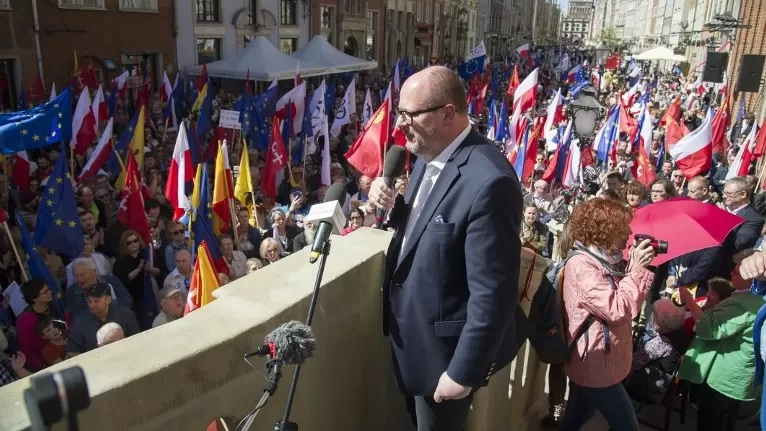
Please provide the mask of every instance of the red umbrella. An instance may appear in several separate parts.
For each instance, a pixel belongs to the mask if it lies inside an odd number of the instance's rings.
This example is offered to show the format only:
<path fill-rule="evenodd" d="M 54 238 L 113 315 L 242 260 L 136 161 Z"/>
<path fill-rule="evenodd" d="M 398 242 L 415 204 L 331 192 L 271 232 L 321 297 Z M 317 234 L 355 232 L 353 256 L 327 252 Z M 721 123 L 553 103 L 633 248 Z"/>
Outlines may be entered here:
<path fill-rule="evenodd" d="M 668 253 L 656 256 L 651 265 L 659 265 L 687 253 L 720 245 L 734 228 L 743 223 L 744 219 L 728 212 L 712 204 L 704 203 L 688 198 L 674 198 L 644 206 L 636 211 L 630 225 L 633 234 L 646 234 L 668 243 Z"/>

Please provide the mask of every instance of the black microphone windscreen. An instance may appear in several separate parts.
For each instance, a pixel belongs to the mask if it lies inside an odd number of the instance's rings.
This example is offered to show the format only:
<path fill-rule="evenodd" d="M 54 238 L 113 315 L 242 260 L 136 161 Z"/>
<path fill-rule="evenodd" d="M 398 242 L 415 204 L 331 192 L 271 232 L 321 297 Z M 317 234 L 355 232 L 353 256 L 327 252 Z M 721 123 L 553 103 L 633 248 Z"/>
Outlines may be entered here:
<path fill-rule="evenodd" d="M 405 147 L 398 145 L 393 145 L 388 151 L 384 160 L 383 173 L 384 178 L 392 178 L 398 177 L 404 174 L 406 161 L 406 151 Z"/>
<path fill-rule="evenodd" d="M 341 207 L 344 205 L 347 193 L 345 185 L 340 183 L 335 183 L 328 188 L 324 198 L 323 202 L 327 202 L 338 201 Z"/>
<path fill-rule="evenodd" d="M 316 339 L 314 334 L 310 327 L 298 321 L 290 321 L 280 326 L 267 335 L 264 339 L 265 344 L 273 343 L 276 347 L 276 359 L 282 361 L 286 364 L 300 364 L 313 355 L 313 351 L 316 345 Z"/>

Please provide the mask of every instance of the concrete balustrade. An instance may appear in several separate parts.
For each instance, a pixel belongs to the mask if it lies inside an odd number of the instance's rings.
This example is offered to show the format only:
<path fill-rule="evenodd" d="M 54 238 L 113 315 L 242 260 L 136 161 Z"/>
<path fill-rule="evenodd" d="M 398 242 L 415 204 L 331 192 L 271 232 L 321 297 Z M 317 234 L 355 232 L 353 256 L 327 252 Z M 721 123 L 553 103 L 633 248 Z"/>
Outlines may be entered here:
<path fill-rule="evenodd" d="M 218 417 L 240 418 L 253 408 L 264 387 L 265 362 L 252 357 L 256 370 L 243 361 L 243 353 L 262 343 L 264 335 L 288 320 L 305 320 L 318 265 L 308 264 L 308 249 L 217 290 L 216 301 L 182 319 L 66 361 L 51 368 L 55 370 L 78 365 L 84 369 L 92 397 L 91 408 L 79 415 L 82 430 L 184 430 L 201 430 Z M 344 237 L 334 237 L 313 325 L 318 341 L 316 352 L 303 367 L 291 419 L 299 424 L 301 430 L 404 431 L 412 430 L 402 396 L 395 385 L 388 340 L 381 335 L 381 287 L 385 252 L 391 234 L 364 228 Z M 534 352 L 525 345 L 515 362 L 493 376 L 490 385 L 477 393 L 470 416 L 470 431 L 535 430 L 545 401 L 545 366 L 537 361 Z M 19 430 L 29 425 L 22 392 L 30 384 L 26 378 L 0 389 L 0 430 Z M 274 422 L 280 418 L 294 368 L 286 366 L 277 394 L 260 413 L 251 430 L 271 430 Z M 528 283 L 534 290 L 548 261 L 525 252 L 519 281 L 523 289 L 530 265 L 536 267 Z"/>

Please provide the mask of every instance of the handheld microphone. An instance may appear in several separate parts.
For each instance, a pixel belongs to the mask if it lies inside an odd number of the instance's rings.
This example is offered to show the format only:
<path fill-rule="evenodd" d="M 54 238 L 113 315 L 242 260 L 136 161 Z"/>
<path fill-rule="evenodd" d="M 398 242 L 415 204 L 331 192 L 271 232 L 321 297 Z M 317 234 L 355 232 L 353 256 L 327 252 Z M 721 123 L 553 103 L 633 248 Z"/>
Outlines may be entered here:
<path fill-rule="evenodd" d="M 312 356 L 316 345 L 316 339 L 314 334 L 310 327 L 302 323 L 295 321 L 291 321 L 281 325 L 265 336 L 263 345 L 246 354 L 245 358 L 256 356 L 269 356 L 270 360 L 280 361 L 285 364 L 300 364 Z"/>
<path fill-rule="evenodd" d="M 310 263 L 315 263 L 324 250 L 325 244 L 329 238 L 331 232 L 339 234 L 341 229 L 345 226 L 346 219 L 342 209 L 346 198 L 346 190 L 344 184 L 336 183 L 329 187 L 322 204 L 318 204 L 312 205 L 308 214 L 304 219 L 304 222 L 311 222 L 318 225 L 311 248 L 310 259 Z"/>
<path fill-rule="evenodd" d="M 397 145 L 393 145 L 388 151 L 384 162 L 383 173 L 384 182 L 388 188 L 393 188 L 395 183 L 395 179 L 404 173 L 406 161 L 406 150 L 403 146 Z M 378 230 L 382 228 L 386 215 L 385 211 L 378 208 L 376 211 L 376 224 L 375 226 Z"/>

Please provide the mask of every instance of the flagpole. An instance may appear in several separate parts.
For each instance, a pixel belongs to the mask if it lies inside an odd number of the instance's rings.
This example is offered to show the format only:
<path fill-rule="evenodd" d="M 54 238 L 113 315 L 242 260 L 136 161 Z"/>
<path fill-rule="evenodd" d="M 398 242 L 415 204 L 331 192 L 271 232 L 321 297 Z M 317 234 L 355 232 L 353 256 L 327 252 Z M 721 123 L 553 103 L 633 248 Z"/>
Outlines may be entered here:
<path fill-rule="evenodd" d="M 22 277 L 25 282 L 29 280 L 29 277 L 25 270 L 24 265 L 21 259 L 15 242 L 11 234 L 8 224 L 7 221 L 3 221 L 3 226 L 8 236 L 11 245 L 22 273 Z"/>
<path fill-rule="evenodd" d="M 74 146 L 73 146 L 70 141 L 70 160 L 71 160 L 70 164 L 71 178 L 74 179 L 75 177 L 75 169 L 74 167 L 75 161 Z"/>

